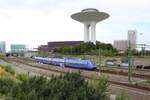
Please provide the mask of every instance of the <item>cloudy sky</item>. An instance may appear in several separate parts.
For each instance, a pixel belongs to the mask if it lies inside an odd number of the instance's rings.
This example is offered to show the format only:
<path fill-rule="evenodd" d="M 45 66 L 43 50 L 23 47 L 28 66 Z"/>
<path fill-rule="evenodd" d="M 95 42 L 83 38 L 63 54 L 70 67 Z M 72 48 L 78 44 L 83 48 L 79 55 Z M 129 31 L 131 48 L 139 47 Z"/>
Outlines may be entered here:
<path fill-rule="evenodd" d="M 25 44 L 31 47 L 37 47 L 38 45 L 45 44 L 49 41 L 56 41 L 83 40 L 83 24 L 71 19 L 70 16 L 72 14 L 80 11 L 85 8 L 95 8 L 101 11 L 106 12 L 110 14 L 109 18 L 97 24 L 96 30 L 97 40 L 108 43 L 113 43 L 113 40 L 120 39 L 127 39 L 127 31 L 130 29 L 136 29 L 138 33 L 138 42 L 150 44 L 150 5 L 150 0 L 0 0 L 0 41 L 6 41 L 8 50 L 11 43 L 16 43 Z M 139 34 L 142 33 L 142 35 Z"/>

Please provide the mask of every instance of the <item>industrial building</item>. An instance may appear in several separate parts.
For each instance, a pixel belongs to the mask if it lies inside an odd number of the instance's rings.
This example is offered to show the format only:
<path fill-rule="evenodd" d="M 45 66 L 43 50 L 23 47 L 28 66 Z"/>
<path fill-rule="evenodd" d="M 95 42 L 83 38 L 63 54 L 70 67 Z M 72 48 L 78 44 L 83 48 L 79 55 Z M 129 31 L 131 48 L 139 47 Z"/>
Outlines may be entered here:
<path fill-rule="evenodd" d="M 59 42 L 48 42 L 48 47 L 52 49 L 55 48 L 60 48 L 66 46 L 74 46 L 79 44 L 83 42 L 81 41 L 61 41 Z"/>
<path fill-rule="evenodd" d="M 113 47 L 117 49 L 118 51 L 125 52 L 123 51 L 127 50 L 127 49 L 129 45 L 129 43 L 130 41 L 131 49 L 136 49 L 136 46 L 137 42 L 136 44 L 137 40 L 137 31 L 135 30 L 128 30 L 128 33 L 127 40 L 114 40 Z"/>
<path fill-rule="evenodd" d="M 127 50 L 128 46 L 128 41 L 126 40 L 114 40 L 114 42 L 113 47 L 117 49 L 118 51 L 123 52 L 126 50 Z"/>
<path fill-rule="evenodd" d="M 0 41 L 0 53 L 5 53 L 6 51 L 6 42 L 4 41 Z"/>
<path fill-rule="evenodd" d="M 61 48 L 67 46 L 72 46 L 79 45 L 79 44 L 84 42 L 82 41 L 59 41 L 57 42 L 48 42 L 47 45 L 42 45 L 38 47 L 38 51 L 46 51 L 44 52 L 48 51 L 46 52 L 53 50 L 57 48 Z"/>

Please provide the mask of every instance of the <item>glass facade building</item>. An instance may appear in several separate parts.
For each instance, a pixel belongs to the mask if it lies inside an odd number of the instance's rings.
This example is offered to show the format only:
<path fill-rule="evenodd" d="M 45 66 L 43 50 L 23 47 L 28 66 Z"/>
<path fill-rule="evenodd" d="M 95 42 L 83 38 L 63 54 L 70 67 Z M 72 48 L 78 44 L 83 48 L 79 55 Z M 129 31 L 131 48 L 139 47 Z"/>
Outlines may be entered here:
<path fill-rule="evenodd" d="M 16 53 L 25 52 L 27 50 L 25 45 L 23 44 L 12 44 L 11 47 L 11 51 L 12 53 Z"/>
<path fill-rule="evenodd" d="M 5 41 L 1 41 L 0 44 L 0 53 L 5 53 L 6 51 L 6 45 Z"/>

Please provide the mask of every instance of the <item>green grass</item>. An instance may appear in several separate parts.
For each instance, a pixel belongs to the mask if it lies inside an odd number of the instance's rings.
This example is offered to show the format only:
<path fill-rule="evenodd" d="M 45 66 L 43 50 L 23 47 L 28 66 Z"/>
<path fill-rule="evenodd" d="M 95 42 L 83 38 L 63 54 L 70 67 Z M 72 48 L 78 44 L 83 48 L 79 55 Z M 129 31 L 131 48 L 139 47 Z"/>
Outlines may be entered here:
<path fill-rule="evenodd" d="M 125 93 L 121 93 L 121 95 L 118 95 L 115 100 L 132 100 L 128 97 L 130 96 L 127 96 Z"/>
<path fill-rule="evenodd" d="M 9 65 L 3 66 L 5 65 L 0 65 L 1 69 L 2 68 L 7 72 L 13 75 L 15 75 L 15 70 Z"/>

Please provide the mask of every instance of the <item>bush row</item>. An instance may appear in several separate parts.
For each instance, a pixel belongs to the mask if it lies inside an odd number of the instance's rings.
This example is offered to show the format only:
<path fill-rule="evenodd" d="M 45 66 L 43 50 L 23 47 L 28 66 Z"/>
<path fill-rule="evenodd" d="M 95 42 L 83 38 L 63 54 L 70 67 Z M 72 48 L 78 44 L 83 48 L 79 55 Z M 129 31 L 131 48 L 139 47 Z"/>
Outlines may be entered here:
<path fill-rule="evenodd" d="M 8 100 L 107 100 L 108 98 L 107 91 L 108 83 L 106 79 L 100 79 L 96 85 L 95 83 L 95 86 L 88 84 L 90 83 L 80 76 L 80 74 L 76 73 L 70 73 L 72 74 L 67 73 L 67 74 L 60 76 L 53 76 L 49 78 L 41 76 L 37 76 L 31 77 L 21 80 L 21 82 L 17 82 L 11 79 L 7 78 L 0 78 L 0 94 L 4 95 L 9 98 L 6 99 Z"/>

